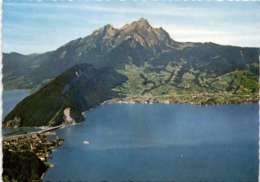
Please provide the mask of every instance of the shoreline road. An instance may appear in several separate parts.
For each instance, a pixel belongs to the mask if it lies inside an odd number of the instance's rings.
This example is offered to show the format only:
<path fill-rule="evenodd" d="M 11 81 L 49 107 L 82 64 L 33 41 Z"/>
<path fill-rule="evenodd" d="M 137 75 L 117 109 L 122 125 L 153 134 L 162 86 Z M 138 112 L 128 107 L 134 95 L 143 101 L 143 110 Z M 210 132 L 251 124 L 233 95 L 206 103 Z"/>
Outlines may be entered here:
<path fill-rule="evenodd" d="M 60 126 L 50 127 L 49 128 L 34 132 L 31 132 L 26 134 L 16 135 L 4 137 L 3 135 L 3 140 L 11 140 L 20 138 L 27 137 L 32 135 L 41 133 L 57 129 L 62 127 L 62 125 L 58 125 Z"/>

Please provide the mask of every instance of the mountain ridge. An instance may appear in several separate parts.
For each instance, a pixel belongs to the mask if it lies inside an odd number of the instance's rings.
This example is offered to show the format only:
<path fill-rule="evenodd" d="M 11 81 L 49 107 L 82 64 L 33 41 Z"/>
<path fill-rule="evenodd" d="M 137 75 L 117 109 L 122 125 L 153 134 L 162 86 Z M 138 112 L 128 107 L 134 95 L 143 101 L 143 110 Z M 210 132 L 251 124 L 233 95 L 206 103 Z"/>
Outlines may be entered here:
<path fill-rule="evenodd" d="M 23 75 L 17 74 L 11 70 L 5 71 L 5 69 L 3 70 L 4 76 L 8 74 L 8 78 L 3 78 L 4 85 L 4 89 L 6 90 L 18 88 L 21 89 L 29 89 L 35 92 L 46 84 L 51 80 L 74 65 L 82 63 L 88 63 L 93 65 L 98 68 L 104 66 L 105 55 L 121 43 L 127 36 L 127 33 L 122 33 L 126 35 L 119 37 L 117 44 L 114 40 L 119 36 L 121 32 L 127 31 L 134 29 L 130 27 L 141 27 L 145 26 L 148 27 L 154 31 L 161 32 L 166 38 L 167 45 L 162 45 L 158 44 L 163 48 L 158 48 L 159 50 L 155 47 L 151 48 L 140 45 L 146 49 L 144 55 L 148 59 L 152 57 L 158 56 L 158 50 L 161 53 L 166 51 L 164 50 L 170 51 L 173 49 L 179 49 L 179 50 L 187 48 L 196 44 L 202 44 L 204 43 L 181 42 L 177 42 L 171 39 L 168 33 L 162 28 L 153 28 L 149 23 L 147 19 L 141 18 L 140 19 L 124 26 L 118 29 L 113 27 L 111 24 L 107 24 L 99 29 L 94 31 L 89 35 L 85 37 L 72 40 L 53 51 L 37 54 L 37 53 L 26 55 L 20 55 L 22 56 L 29 57 L 33 55 L 37 55 L 40 57 L 47 57 L 40 63 L 44 63 L 35 66 L 35 69 L 27 69 Z M 146 42 L 142 40 L 142 36 L 134 35 L 127 38 L 131 38 L 135 41 L 144 43 Z M 113 34 L 109 33 L 111 37 L 107 36 L 102 36 L 104 30 L 113 30 Z M 13 53 L 3 53 L 6 55 L 9 55 Z M 105 43 L 101 40 L 105 37 Z M 162 43 L 166 41 L 162 38 Z M 3 58 L 3 62 L 8 59 Z M 113 37 L 114 36 L 109 42 L 109 38 Z M 23 68 L 18 70 L 19 71 L 25 68 L 24 66 Z M 113 46 L 111 42 L 115 42 Z M 83 51 L 87 48 L 87 52 Z M 205 43 L 211 43 L 210 41 Z M 239 47 L 237 46 L 231 46 L 234 47 Z M 38 60 L 33 60 L 36 62 Z M 8 64 L 6 63 L 4 66 Z"/>
<path fill-rule="evenodd" d="M 163 28 L 153 28 L 146 19 L 142 18 L 118 29 L 109 24 L 95 31 L 88 36 L 73 40 L 53 51 L 46 54 L 39 55 L 38 62 L 34 63 L 35 68 L 30 69 L 28 74 L 20 73 L 18 69 L 23 69 L 23 65 L 16 67 L 17 73 L 4 72 L 4 77 L 8 76 L 9 82 L 3 84 L 13 88 L 28 88 L 33 90 L 34 94 L 26 98 L 16 106 L 14 110 L 9 113 L 4 120 L 3 126 L 7 127 L 22 126 L 33 126 L 56 125 L 65 122 L 63 110 L 67 108 L 71 109 L 72 118 L 77 122 L 85 120 L 81 113 L 96 106 L 105 101 L 118 102 L 172 102 L 196 104 L 201 105 L 258 102 L 259 98 L 259 48 L 246 48 L 231 46 L 224 46 L 213 43 L 183 43 L 174 41 Z M 80 72 L 84 73 L 80 81 L 75 81 Z M 99 89 L 103 86 L 99 83 L 105 83 L 104 93 Z M 97 80 L 93 75 L 91 69 L 97 74 Z M 92 93 L 98 89 L 99 96 Z M 28 57 L 21 62 L 30 62 Z M 5 59 L 4 64 L 10 63 Z M 50 98 L 53 93 L 55 97 Z M 50 111 L 48 105 L 52 106 Z"/>

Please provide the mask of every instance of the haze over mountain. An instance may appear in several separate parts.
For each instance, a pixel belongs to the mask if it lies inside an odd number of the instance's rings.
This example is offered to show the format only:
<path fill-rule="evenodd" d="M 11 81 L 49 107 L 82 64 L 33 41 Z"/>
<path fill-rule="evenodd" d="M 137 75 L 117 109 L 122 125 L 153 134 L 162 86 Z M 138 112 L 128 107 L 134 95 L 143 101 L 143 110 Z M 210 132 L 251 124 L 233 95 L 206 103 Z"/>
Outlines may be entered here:
<path fill-rule="evenodd" d="M 153 28 L 146 19 L 142 18 L 117 30 L 111 25 L 107 25 L 95 31 L 89 36 L 71 41 L 54 51 L 39 55 L 34 54 L 26 56 L 15 53 L 4 54 L 4 79 L 4 89 L 22 88 L 31 89 L 35 93 L 18 104 L 14 110 L 7 115 L 4 121 L 4 126 L 31 126 L 54 125 L 62 123 L 64 116 L 62 111 L 66 108 L 70 108 L 72 117 L 77 122 L 83 120 L 81 113 L 107 100 L 122 101 L 155 102 L 176 102 L 198 104 L 218 104 L 252 102 L 258 101 L 259 49 L 255 48 L 245 48 L 219 45 L 212 43 L 183 43 L 172 40 L 167 32 L 161 28 Z"/>

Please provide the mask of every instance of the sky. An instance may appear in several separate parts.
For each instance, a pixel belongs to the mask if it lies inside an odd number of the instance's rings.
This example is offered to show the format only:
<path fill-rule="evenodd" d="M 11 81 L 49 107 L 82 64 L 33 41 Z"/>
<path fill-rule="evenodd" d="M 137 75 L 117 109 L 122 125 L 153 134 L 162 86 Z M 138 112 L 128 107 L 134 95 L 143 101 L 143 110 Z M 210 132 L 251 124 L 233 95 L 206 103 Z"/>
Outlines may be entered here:
<path fill-rule="evenodd" d="M 172 0 L 98 0 L 94 1 L 90 0 L 3 0 L 3 52 L 16 52 L 24 54 L 41 53 L 54 50 L 72 40 L 90 35 L 95 30 L 102 27 L 107 24 L 111 24 L 116 28 L 120 28 L 126 24 L 139 19 L 142 17 L 147 18 L 152 27 L 161 27 L 167 31 L 174 40 L 182 42 L 212 42 L 225 45 L 230 45 L 246 47 L 260 47 L 260 1 L 256 0 L 248 2 L 242 1 L 228 1 L 220 2 L 216 1 Z"/>

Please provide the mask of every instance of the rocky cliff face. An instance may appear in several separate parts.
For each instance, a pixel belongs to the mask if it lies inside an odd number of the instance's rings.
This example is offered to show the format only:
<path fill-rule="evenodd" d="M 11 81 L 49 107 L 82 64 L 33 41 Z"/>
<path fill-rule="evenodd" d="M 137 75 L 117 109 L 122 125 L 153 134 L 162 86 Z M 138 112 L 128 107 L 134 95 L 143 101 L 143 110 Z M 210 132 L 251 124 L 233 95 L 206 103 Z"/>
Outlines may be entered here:
<path fill-rule="evenodd" d="M 144 47 L 147 49 L 151 49 L 153 51 L 154 55 L 158 55 L 160 53 L 174 49 L 178 47 L 179 43 L 176 42 L 172 40 L 167 32 L 160 27 L 161 28 L 153 28 L 146 19 L 142 18 L 130 24 L 127 24 L 119 30 L 119 36 L 115 37 L 116 38 L 120 40 L 125 40 L 129 38 L 133 38 L 134 40 L 138 42 Z"/>
<path fill-rule="evenodd" d="M 3 123 L 2 126 L 2 127 L 11 128 L 17 128 L 21 126 L 21 119 L 22 118 L 18 117 L 15 116 L 12 120 L 8 120 L 8 121 Z"/>
<path fill-rule="evenodd" d="M 65 108 L 63 112 L 64 114 L 64 122 L 65 126 L 67 124 L 76 124 L 76 123 L 72 117 L 71 118 L 70 111 L 72 109 L 68 108 Z"/>

